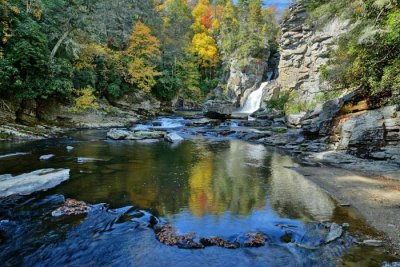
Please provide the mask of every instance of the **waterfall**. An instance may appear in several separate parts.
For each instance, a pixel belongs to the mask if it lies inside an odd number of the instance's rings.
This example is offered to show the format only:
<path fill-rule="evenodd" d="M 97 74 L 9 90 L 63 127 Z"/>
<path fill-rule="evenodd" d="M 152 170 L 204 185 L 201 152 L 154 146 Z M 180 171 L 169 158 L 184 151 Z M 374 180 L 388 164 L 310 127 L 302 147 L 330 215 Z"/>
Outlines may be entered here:
<path fill-rule="evenodd" d="M 269 81 L 262 83 L 259 88 L 251 93 L 248 97 L 242 109 L 238 111 L 240 112 L 238 113 L 246 113 L 250 114 L 253 113 L 259 109 L 261 105 L 262 97 L 265 88 L 269 83 Z"/>

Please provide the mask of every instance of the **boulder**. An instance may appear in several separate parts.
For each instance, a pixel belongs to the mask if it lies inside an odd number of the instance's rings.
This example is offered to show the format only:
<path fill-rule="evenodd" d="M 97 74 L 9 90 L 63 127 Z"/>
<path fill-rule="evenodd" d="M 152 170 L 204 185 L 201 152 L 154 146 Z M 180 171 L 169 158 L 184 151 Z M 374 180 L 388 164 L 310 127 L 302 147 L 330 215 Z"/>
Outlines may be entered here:
<path fill-rule="evenodd" d="M 135 132 L 130 132 L 128 136 L 125 138 L 128 140 L 136 140 L 153 139 L 161 139 L 165 137 L 166 133 L 167 132 L 161 131 L 133 131 Z"/>
<path fill-rule="evenodd" d="M 301 121 L 306 114 L 305 112 L 301 112 L 301 113 L 287 115 L 285 118 L 286 124 L 290 125 L 288 126 L 299 127 L 301 125 Z"/>
<path fill-rule="evenodd" d="M 219 119 L 223 120 L 228 119 L 231 117 L 233 110 L 233 105 L 231 102 L 218 100 L 209 100 L 204 104 L 203 111 L 204 116 L 205 116 L 212 119 Z"/>
<path fill-rule="evenodd" d="M 127 130 L 117 129 L 111 129 L 107 134 L 107 138 L 115 140 L 123 140 L 127 138 L 131 133 L 131 132 Z"/>
<path fill-rule="evenodd" d="M 0 197 L 5 197 L 16 194 L 24 195 L 28 195 L 34 192 L 45 190 L 56 187 L 56 186 L 69 179 L 70 175 L 70 169 L 44 169 L 16 176 L 8 175 L 0 175 Z"/>
<path fill-rule="evenodd" d="M 258 119 L 266 119 L 271 120 L 282 117 L 283 116 L 283 112 L 278 110 L 267 108 L 266 109 L 262 109 L 255 112 L 250 116 L 257 118 Z"/>
<path fill-rule="evenodd" d="M 184 140 L 182 137 L 175 133 L 171 133 L 165 136 L 165 140 L 171 143 L 175 143 L 180 142 Z"/>

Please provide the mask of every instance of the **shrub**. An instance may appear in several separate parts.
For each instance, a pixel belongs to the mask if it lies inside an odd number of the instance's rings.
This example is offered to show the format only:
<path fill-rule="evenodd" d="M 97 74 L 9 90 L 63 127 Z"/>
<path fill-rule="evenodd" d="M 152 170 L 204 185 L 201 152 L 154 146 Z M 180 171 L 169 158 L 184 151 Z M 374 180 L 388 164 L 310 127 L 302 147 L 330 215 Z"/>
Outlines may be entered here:
<path fill-rule="evenodd" d="M 98 103 L 96 102 L 96 98 L 93 93 L 94 92 L 93 88 L 89 87 L 86 87 L 86 88 L 79 90 L 77 94 L 78 96 L 75 100 L 75 105 L 73 108 L 73 112 L 84 112 L 90 110 L 97 110 L 99 107 Z"/>

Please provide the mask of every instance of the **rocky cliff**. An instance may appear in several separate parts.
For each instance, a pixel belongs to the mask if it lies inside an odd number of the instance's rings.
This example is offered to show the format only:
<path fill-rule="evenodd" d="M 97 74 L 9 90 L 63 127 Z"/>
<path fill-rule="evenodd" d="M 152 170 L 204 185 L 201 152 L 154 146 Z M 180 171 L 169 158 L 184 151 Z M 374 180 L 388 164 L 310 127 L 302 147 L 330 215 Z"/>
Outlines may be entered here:
<path fill-rule="evenodd" d="M 245 63 L 241 60 L 237 59 L 234 54 L 229 63 L 229 69 L 222 78 L 219 86 L 215 91 L 216 97 L 224 98 L 232 103 L 237 107 L 243 106 L 245 101 L 251 92 L 257 89 L 262 82 L 268 79 L 268 75 L 274 75 L 274 65 L 277 62 L 276 55 L 272 55 L 268 52 L 263 54 L 262 58 L 248 58 Z"/>
<path fill-rule="evenodd" d="M 279 66 L 279 77 L 277 82 L 283 91 L 297 89 L 302 100 L 306 101 L 310 101 L 321 91 L 327 89 L 328 85 L 321 80 L 321 66 L 327 63 L 330 48 L 334 48 L 334 43 L 340 35 L 349 30 L 351 23 L 347 20 L 342 20 L 336 17 L 328 22 L 324 25 L 311 25 L 307 20 L 309 16 L 306 9 L 303 1 L 299 1 L 291 6 L 287 16 L 283 20 L 281 24 L 281 29 L 280 50 L 281 54 Z"/>

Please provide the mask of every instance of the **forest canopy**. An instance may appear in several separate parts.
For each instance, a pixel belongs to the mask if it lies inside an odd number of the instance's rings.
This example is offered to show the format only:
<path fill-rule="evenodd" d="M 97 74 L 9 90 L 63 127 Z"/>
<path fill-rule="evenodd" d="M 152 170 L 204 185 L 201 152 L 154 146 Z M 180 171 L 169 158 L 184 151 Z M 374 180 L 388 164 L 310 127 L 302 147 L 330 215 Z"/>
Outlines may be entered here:
<path fill-rule="evenodd" d="M 72 102 L 77 98 L 83 96 L 105 98 L 111 102 L 132 91 L 140 90 L 152 95 L 163 101 L 169 101 L 177 97 L 200 101 L 218 84 L 219 78 L 232 57 L 255 57 L 266 49 L 276 49 L 276 37 L 277 29 L 274 8 L 264 8 L 261 0 L 241 0 L 236 4 L 229 0 L 200 0 L 196 1 L 178 0 L 113 0 L 0 0 L 0 94 L 19 98 L 23 100 L 53 97 Z"/>

